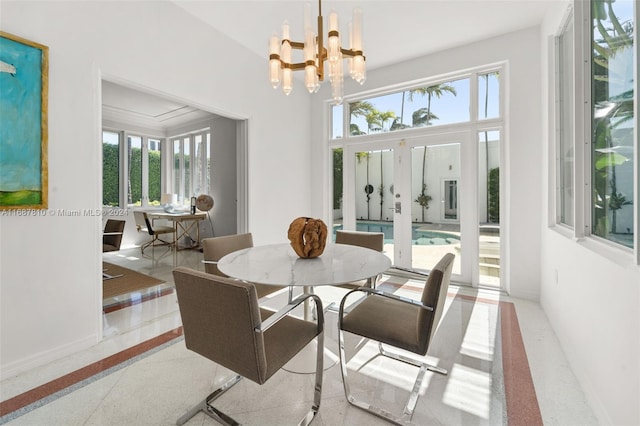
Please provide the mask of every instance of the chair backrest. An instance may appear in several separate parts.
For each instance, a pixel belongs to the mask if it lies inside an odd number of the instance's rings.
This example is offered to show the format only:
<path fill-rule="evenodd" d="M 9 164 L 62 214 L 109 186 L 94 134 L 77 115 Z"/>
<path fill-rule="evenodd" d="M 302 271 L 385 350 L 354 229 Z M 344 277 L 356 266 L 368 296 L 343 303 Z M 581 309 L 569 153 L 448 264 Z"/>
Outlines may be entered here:
<path fill-rule="evenodd" d="M 112 233 L 112 235 L 103 235 L 103 245 L 106 244 L 118 250 L 120 249 L 121 243 L 126 222 L 122 220 L 108 219 L 105 225 L 104 232 L 105 234 Z"/>
<path fill-rule="evenodd" d="M 134 211 L 134 216 L 136 224 L 137 231 L 144 231 L 149 233 L 149 235 L 154 235 L 152 226 L 146 212 L 138 211 Z"/>
<path fill-rule="evenodd" d="M 348 231 L 347 231 L 343 230 L 336 230 L 336 244 L 345 244 L 358 246 L 368 248 L 382 252 L 384 248 L 384 234 L 381 232 Z"/>
<path fill-rule="evenodd" d="M 267 365 L 263 335 L 255 332 L 255 328 L 261 323 L 261 319 L 256 291 L 254 285 L 250 283 L 217 276 L 183 267 L 177 267 L 173 273 L 185 340 L 187 348 L 261 385 L 266 379 Z"/>
<path fill-rule="evenodd" d="M 204 260 L 217 262 L 224 256 L 232 252 L 247 248 L 253 247 L 252 233 L 245 233 L 243 234 L 239 234 L 224 236 L 207 238 L 202 240 Z M 206 272 L 220 276 L 227 277 L 226 275 L 219 271 L 216 264 L 206 263 L 205 268 Z"/>
<path fill-rule="evenodd" d="M 441 319 L 448 290 L 455 255 L 447 252 L 431 270 L 426 281 L 421 300 L 423 304 L 434 308 L 433 312 L 422 309 L 418 317 L 419 324 L 419 330 L 429 331 L 420 336 L 420 347 L 424 350 L 423 354 L 426 353 L 427 349 Z"/>

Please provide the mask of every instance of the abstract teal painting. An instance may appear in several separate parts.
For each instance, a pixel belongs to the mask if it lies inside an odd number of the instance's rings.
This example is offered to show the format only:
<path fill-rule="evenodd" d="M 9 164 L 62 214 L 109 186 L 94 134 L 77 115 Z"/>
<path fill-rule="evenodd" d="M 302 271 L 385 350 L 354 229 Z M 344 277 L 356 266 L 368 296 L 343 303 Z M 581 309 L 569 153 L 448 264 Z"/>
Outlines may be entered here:
<path fill-rule="evenodd" d="M 44 46 L 4 32 L 0 32 L 0 210 L 15 209 L 46 209 L 48 200 L 47 137 L 48 73 L 48 48 Z"/>

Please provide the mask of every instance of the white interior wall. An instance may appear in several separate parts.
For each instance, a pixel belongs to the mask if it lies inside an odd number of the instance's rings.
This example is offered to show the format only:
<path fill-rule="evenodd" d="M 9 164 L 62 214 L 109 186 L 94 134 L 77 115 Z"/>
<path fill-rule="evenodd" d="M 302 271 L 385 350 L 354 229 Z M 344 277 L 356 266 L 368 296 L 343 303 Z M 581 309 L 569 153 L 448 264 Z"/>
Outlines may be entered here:
<path fill-rule="evenodd" d="M 541 224 L 542 244 L 541 269 L 541 303 L 552 325 L 570 364 L 601 424 L 624 425 L 640 425 L 640 303 L 640 266 L 634 264 L 632 254 L 623 250 L 610 249 L 608 245 L 584 239 L 578 241 L 545 221 Z M 558 31 L 570 2 L 564 1 L 559 3 L 548 13 L 541 32 L 541 71 L 543 78 L 543 131 L 542 158 L 550 160 L 542 162 L 543 176 L 541 183 L 545 196 L 541 201 L 540 215 L 553 218 L 549 213 L 555 196 L 552 177 L 554 164 L 553 141 L 553 62 L 549 60 L 553 54 L 553 37 Z"/>
<path fill-rule="evenodd" d="M 540 240 L 539 229 L 542 219 L 540 211 L 533 207 L 541 204 L 541 143 L 540 114 L 541 90 L 539 69 L 531 64 L 531 58 L 536 57 L 540 49 L 539 28 L 531 28 L 407 61 L 369 72 L 364 87 L 345 77 L 345 96 L 356 95 L 364 90 L 369 91 L 436 76 L 444 75 L 484 65 L 507 61 L 507 79 L 504 110 L 509 125 L 504 133 L 505 153 L 503 173 L 509 177 L 504 180 L 503 197 L 505 217 L 501 217 L 502 243 L 506 246 L 508 263 L 505 267 L 505 282 L 513 296 L 536 300 L 539 295 L 539 272 Z M 326 84 L 312 100 L 312 115 L 319 119 L 312 121 L 312 157 L 319 160 L 312 162 L 312 174 L 319 177 L 312 182 L 312 207 L 315 215 L 328 218 L 332 211 L 331 198 L 331 188 L 322 188 L 322 182 L 329 180 L 331 163 L 327 146 L 327 128 L 329 108 L 323 99 L 329 96 L 329 88 Z M 462 215 L 465 207 L 461 205 Z"/>
<path fill-rule="evenodd" d="M 295 216 L 308 214 L 310 203 L 308 165 L 309 161 L 309 97 L 301 89 L 287 97 L 272 89 L 265 78 L 266 62 L 169 2 L 71 2 L 1 1 L 0 6 L 1 27 L 5 31 L 49 46 L 49 206 L 52 211 L 63 210 L 73 212 L 101 208 L 101 126 L 99 89 L 101 78 L 125 81 L 159 94 L 186 100 L 200 109 L 248 121 L 249 149 L 249 225 L 257 244 L 285 241 L 288 225 Z M 101 338 L 101 239 L 102 219 L 98 216 L 64 216 L 50 214 L 40 217 L 0 217 L 0 369 L 3 378 L 92 345 Z"/>
<path fill-rule="evenodd" d="M 237 233 L 237 198 L 236 157 L 237 153 L 236 144 L 237 137 L 236 132 L 236 121 L 220 117 L 215 119 L 212 126 L 211 179 L 211 194 L 214 200 L 214 207 L 210 212 L 212 224 L 207 221 L 203 225 L 209 234 L 211 226 L 213 226 L 213 235 L 218 236 L 228 235 Z"/>

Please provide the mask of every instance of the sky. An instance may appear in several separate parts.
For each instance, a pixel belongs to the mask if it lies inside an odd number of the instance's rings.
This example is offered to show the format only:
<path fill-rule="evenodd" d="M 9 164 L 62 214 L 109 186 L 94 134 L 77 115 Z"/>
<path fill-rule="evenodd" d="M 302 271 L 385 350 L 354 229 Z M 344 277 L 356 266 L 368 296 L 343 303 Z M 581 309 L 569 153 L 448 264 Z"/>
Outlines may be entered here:
<path fill-rule="evenodd" d="M 430 112 L 438 117 L 432 121 L 432 125 L 439 125 L 469 121 L 470 99 L 470 83 L 469 78 L 442 83 L 455 88 L 456 94 L 445 91 L 441 97 L 432 96 Z M 381 112 L 392 111 L 400 118 L 402 107 L 402 101 L 403 91 L 390 94 L 369 98 L 362 100 L 372 103 L 377 110 Z M 402 123 L 412 125 L 412 113 L 421 108 L 427 108 L 427 95 L 414 94 L 413 101 L 409 100 L 408 92 L 405 90 L 405 105 Z M 489 97 L 486 118 L 498 117 L 499 79 L 492 75 L 489 79 Z M 334 138 L 342 136 L 342 121 L 341 116 L 343 109 L 347 104 L 333 108 L 333 132 Z M 478 98 L 479 102 L 478 108 L 481 118 L 485 118 L 485 79 L 480 77 Z M 360 131 L 368 132 L 368 126 L 364 117 L 353 117 L 351 122 L 358 125 Z M 384 126 L 386 132 L 391 125 L 393 120 L 389 120 Z"/>

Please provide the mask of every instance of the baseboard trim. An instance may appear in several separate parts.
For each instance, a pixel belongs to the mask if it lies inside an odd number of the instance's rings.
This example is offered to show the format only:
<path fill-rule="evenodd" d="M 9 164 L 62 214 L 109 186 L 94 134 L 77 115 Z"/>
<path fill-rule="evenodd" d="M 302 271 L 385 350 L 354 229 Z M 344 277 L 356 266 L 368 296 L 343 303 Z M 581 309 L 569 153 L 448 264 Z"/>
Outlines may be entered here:
<path fill-rule="evenodd" d="M 98 343 L 99 336 L 95 333 L 86 337 L 64 345 L 26 357 L 16 361 L 0 366 L 0 381 L 23 373 L 30 370 L 47 364 L 88 348 Z"/>

